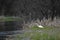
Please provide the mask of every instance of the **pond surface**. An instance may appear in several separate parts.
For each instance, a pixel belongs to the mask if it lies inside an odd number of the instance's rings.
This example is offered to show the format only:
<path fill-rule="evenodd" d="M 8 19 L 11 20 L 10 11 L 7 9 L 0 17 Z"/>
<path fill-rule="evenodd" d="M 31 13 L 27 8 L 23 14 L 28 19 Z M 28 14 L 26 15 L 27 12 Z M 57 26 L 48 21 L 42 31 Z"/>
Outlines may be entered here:
<path fill-rule="evenodd" d="M 18 22 L 20 21 L 7 21 L 5 22 L 0 22 L 0 32 L 5 31 L 11 31 L 23 29 L 21 21 L 19 24 Z"/>

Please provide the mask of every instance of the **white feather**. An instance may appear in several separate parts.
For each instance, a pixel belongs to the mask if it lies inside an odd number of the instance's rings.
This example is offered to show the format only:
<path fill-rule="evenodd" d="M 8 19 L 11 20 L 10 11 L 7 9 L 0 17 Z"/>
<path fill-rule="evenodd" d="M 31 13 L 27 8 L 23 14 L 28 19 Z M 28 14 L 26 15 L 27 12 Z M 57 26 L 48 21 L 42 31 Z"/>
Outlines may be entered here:
<path fill-rule="evenodd" d="M 37 26 L 40 28 L 45 28 L 43 26 L 39 25 Z"/>
<path fill-rule="evenodd" d="M 45 28 L 43 26 L 36 23 L 39 28 Z"/>

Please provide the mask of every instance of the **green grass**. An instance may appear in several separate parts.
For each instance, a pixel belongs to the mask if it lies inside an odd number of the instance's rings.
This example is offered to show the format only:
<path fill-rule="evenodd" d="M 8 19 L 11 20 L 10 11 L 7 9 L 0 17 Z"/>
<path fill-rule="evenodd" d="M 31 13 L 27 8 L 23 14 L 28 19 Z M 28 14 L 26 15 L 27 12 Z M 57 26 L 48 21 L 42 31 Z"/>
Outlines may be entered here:
<path fill-rule="evenodd" d="M 13 39 L 16 40 L 23 40 L 21 39 L 25 40 L 29 40 L 27 39 L 32 40 L 60 40 L 60 30 L 59 30 L 56 28 L 45 26 L 44 28 L 40 28 L 36 26 L 34 26 L 30 28 L 25 31 L 24 34 L 20 34 L 15 36 L 17 37 Z M 39 32 L 40 30 L 42 32 Z M 39 31 L 37 31 L 38 29 Z M 32 31 L 29 31 L 30 30 Z"/>
<path fill-rule="evenodd" d="M 52 27 L 44 26 L 44 28 L 39 28 L 38 26 L 34 26 L 29 29 L 34 30 L 50 30 L 54 28 Z"/>
<path fill-rule="evenodd" d="M 3 21 L 1 22 L 6 21 L 17 21 L 21 20 L 21 18 L 17 18 L 9 17 L 2 17 L 1 19 L 0 17 L 0 21 Z"/>
<path fill-rule="evenodd" d="M 19 40 L 21 40 L 24 39 L 25 40 L 24 37 L 25 38 L 29 38 L 29 40 L 60 40 L 60 32 L 56 32 L 60 30 L 57 29 L 57 31 L 55 31 L 56 27 L 55 29 L 51 27 L 47 27 L 46 25 L 46 27 L 42 29 L 43 28 L 39 28 L 36 26 L 33 27 L 27 30 L 28 32 L 25 32 L 23 35 L 23 37 L 24 38 L 21 39 L 21 35 L 20 35 L 19 34 L 18 37 Z M 39 32 L 36 30 L 39 30 L 43 32 Z M 30 29 L 31 31 L 30 33 L 29 31 Z M 20 38 L 20 39 L 19 38 L 19 37 L 20 36 Z M 47 32 L 47 30 L 48 30 L 48 31 Z M 51 30 L 53 31 L 50 31 Z"/>
<path fill-rule="evenodd" d="M 57 34 L 49 35 L 48 33 L 42 32 L 44 33 L 38 32 L 26 32 L 25 35 L 25 37 L 30 37 L 30 40 L 60 40 L 60 37 L 59 36 L 60 34 Z"/>
<path fill-rule="evenodd" d="M 59 37 L 60 34 L 52 35 L 47 34 L 49 33 L 45 33 L 35 32 L 27 32 L 23 34 L 25 36 L 23 37 L 19 37 L 20 36 L 22 35 L 18 35 L 18 36 L 18 40 L 21 40 L 25 38 L 29 38 L 31 40 L 60 40 L 60 35 Z"/>

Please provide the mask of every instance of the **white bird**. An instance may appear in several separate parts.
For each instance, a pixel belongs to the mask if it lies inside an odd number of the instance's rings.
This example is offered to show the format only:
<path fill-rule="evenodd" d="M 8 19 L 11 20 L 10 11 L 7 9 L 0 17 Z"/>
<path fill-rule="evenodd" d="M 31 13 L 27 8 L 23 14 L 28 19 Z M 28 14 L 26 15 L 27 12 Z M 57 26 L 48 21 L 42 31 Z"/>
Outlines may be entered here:
<path fill-rule="evenodd" d="M 40 28 L 45 28 L 43 26 L 36 23 L 36 25 Z"/>

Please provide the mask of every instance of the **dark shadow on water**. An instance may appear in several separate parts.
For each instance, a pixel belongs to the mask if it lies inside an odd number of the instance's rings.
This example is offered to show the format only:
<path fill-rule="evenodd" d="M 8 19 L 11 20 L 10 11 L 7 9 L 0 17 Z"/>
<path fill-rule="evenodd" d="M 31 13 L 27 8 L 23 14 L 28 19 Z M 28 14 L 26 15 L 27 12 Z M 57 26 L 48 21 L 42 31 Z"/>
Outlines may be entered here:
<path fill-rule="evenodd" d="M 23 29 L 21 21 L 20 23 L 16 21 L 8 21 L 6 22 L 0 22 L 0 32 L 3 31 L 12 31 L 19 30 Z"/>
<path fill-rule="evenodd" d="M 6 40 L 6 36 L 0 36 L 0 40 Z"/>
<path fill-rule="evenodd" d="M 21 22 L 20 23 L 15 21 L 9 21 L 9 22 L 0 22 L 0 40 L 6 40 L 7 36 L 6 35 L 13 35 L 13 34 L 16 34 L 16 32 L 11 32 L 12 31 L 22 30 L 24 28 L 22 27 L 22 23 Z M 2 36 L 1 34 L 6 34 L 5 36 Z M 8 31 L 8 32 L 7 32 Z M 18 33 L 18 32 L 17 32 Z"/>

